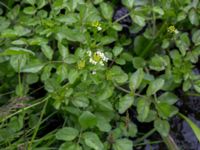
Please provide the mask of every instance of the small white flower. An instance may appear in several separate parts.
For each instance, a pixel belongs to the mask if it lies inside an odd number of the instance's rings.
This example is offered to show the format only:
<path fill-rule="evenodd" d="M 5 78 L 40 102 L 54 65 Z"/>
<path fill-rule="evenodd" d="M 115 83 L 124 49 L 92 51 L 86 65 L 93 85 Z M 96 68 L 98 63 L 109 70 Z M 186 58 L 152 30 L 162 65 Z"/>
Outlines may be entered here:
<path fill-rule="evenodd" d="M 88 51 L 87 52 L 88 56 L 91 57 L 92 53 L 90 50 Z"/>
<path fill-rule="evenodd" d="M 179 32 L 177 29 L 173 32 L 176 34 L 180 33 Z"/>
<path fill-rule="evenodd" d="M 95 64 L 99 64 L 103 66 L 104 66 L 104 62 L 107 62 L 108 60 L 108 59 L 103 52 L 102 52 L 98 50 L 99 51 L 96 51 L 93 55 L 91 51 L 88 51 L 87 53 L 90 58 L 89 57 L 89 62 L 92 64 L 97 65 Z"/>
<path fill-rule="evenodd" d="M 96 61 L 91 58 L 89 60 L 90 63 L 96 65 L 98 63 Z"/>
<path fill-rule="evenodd" d="M 102 29 L 102 27 L 98 26 L 97 29 L 99 31 L 103 30 Z"/>
<path fill-rule="evenodd" d="M 95 69 L 93 72 L 92 70 L 92 74 L 95 75 L 96 73 Z"/>
<path fill-rule="evenodd" d="M 103 66 L 104 66 L 104 65 L 103 61 L 100 61 L 99 64 Z"/>

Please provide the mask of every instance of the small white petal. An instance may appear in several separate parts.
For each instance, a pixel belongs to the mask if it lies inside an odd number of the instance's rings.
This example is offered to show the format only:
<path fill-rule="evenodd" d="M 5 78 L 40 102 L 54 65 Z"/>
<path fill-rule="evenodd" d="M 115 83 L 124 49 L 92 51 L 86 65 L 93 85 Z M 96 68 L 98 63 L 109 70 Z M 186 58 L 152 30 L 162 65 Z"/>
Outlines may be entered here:
<path fill-rule="evenodd" d="M 96 71 L 92 71 L 93 76 L 95 73 L 96 75 Z"/>
<path fill-rule="evenodd" d="M 99 25 L 97 28 L 98 31 L 101 31 L 102 29 Z"/>
<path fill-rule="evenodd" d="M 88 56 L 90 56 L 91 58 L 92 52 L 91 51 L 87 51 Z"/>
<path fill-rule="evenodd" d="M 103 61 L 100 61 L 99 64 L 103 66 L 104 66 L 104 65 Z"/>

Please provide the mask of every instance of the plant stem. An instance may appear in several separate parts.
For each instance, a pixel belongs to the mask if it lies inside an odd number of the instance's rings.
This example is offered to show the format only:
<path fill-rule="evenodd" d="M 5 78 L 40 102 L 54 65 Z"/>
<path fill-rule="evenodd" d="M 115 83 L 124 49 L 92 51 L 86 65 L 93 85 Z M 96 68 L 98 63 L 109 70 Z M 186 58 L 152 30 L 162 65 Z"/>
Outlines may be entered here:
<path fill-rule="evenodd" d="M 10 9 L 7 5 L 0 1 L 0 5 L 1 5 L 8 9 L 9 11 Z"/>
<path fill-rule="evenodd" d="M 152 141 L 147 141 L 147 142 L 136 144 L 133 145 L 134 147 L 139 146 L 150 144 L 151 145 L 156 144 L 163 143 L 163 141 L 154 141 L 150 142 Z"/>
<path fill-rule="evenodd" d="M 187 93 L 184 95 L 191 96 L 200 97 L 200 94 L 196 93 Z"/>
<path fill-rule="evenodd" d="M 115 86 L 117 89 L 122 91 L 128 94 L 130 93 L 130 91 L 119 86 L 115 85 Z"/>
<path fill-rule="evenodd" d="M 49 99 L 50 96 L 47 97 L 43 99 L 43 100 L 36 103 L 32 105 L 26 107 L 22 109 L 21 109 L 14 113 L 9 115 L 8 116 L 1 120 L 0 119 L 0 123 L 3 122 L 12 117 L 15 115 L 16 115 L 24 111 L 36 106 L 43 103 L 44 102 L 48 99 Z"/>
<path fill-rule="evenodd" d="M 152 135 L 156 130 L 154 127 L 153 129 L 152 129 L 143 136 L 140 138 L 136 139 L 136 141 L 134 141 L 134 144 L 136 144 L 143 141 L 145 139 Z"/>
<path fill-rule="evenodd" d="M 39 129 L 40 125 L 42 121 L 42 119 L 46 110 L 46 107 L 48 103 L 48 98 L 44 105 L 42 111 L 37 125 L 34 132 L 30 143 L 28 147 L 28 150 L 31 150 L 32 144 L 36 136 Z"/>
<path fill-rule="evenodd" d="M 168 148 L 168 150 L 180 150 L 177 145 L 174 141 L 172 137 L 169 135 L 166 137 L 162 137 L 162 138 L 164 142 Z"/>
<path fill-rule="evenodd" d="M 129 16 L 131 13 L 130 11 L 129 13 L 128 13 L 114 21 L 114 22 L 118 22 Z"/>

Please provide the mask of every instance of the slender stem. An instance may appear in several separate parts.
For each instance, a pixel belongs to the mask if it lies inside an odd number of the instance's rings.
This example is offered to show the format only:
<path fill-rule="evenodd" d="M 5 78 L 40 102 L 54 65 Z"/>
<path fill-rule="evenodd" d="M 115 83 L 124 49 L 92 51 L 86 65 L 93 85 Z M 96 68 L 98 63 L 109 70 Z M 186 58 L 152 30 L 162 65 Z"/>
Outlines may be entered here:
<path fill-rule="evenodd" d="M 130 91 L 121 87 L 116 85 L 115 87 L 117 88 L 117 89 L 129 94 L 130 92 Z"/>
<path fill-rule="evenodd" d="M 135 144 L 133 145 L 134 147 L 139 146 L 150 144 L 151 145 L 156 144 L 163 143 L 163 141 L 154 141 L 150 142 L 152 141 L 146 141 L 148 142 L 138 143 L 140 144 Z"/>
<path fill-rule="evenodd" d="M 152 15 L 153 27 L 152 26 L 153 30 L 153 37 L 155 37 L 156 29 L 156 18 L 155 13 L 156 12 L 152 11 Z M 154 0 L 152 0 L 152 9 L 154 6 Z"/>
<path fill-rule="evenodd" d="M 32 144 L 36 136 L 39 129 L 40 125 L 42 121 L 42 119 L 45 113 L 47 104 L 48 104 L 48 98 L 44 105 L 42 111 L 37 125 L 34 132 L 30 143 L 28 147 L 28 150 L 31 150 L 32 148 Z"/>
<path fill-rule="evenodd" d="M 135 144 L 141 142 L 145 139 L 152 135 L 156 130 L 154 127 L 153 129 L 152 129 L 143 136 L 140 138 L 136 139 L 136 141 L 134 141 Z"/>
<path fill-rule="evenodd" d="M 129 13 L 128 13 L 114 21 L 114 22 L 118 22 L 129 16 L 131 13 L 130 11 Z"/>
<path fill-rule="evenodd" d="M 191 96 L 200 97 L 200 94 L 196 93 L 187 93 L 184 95 Z"/>
<path fill-rule="evenodd" d="M 162 138 L 164 142 L 168 148 L 168 150 L 180 150 L 177 145 L 173 139 L 169 134 L 167 137 L 162 137 Z"/>
<path fill-rule="evenodd" d="M 37 92 L 43 88 L 45 87 L 43 86 L 42 86 L 38 88 L 29 93 L 29 95 L 31 95 Z"/>
<path fill-rule="evenodd" d="M 14 113 L 9 115 L 3 119 L 1 121 L 0 119 L 0 123 L 3 122 L 12 117 L 15 115 L 19 114 L 19 113 L 23 112 L 24 109 L 24 111 L 36 106 L 43 103 L 44 102 L 48 99 L 49 99 L 50 96 L 49 96 L 44 99 L 43 100 L 31 105 L 19 110 Z"/>
<path fill-rule="evenodd" d="M 119 86 L 114 83 L 114 85 L 117 89 L 126 93 L 129 94 L 132 92 Z M 147 97 L 138 93 L 134 93 L 135 96 L 142 97 Z"/>
<path fill-rule="evenodd" d="M 10 9 L 7 5 L 0 1 L 0 5 L 1 5 L 8 9 L 9 11 Z"/>
<path fill-rule="evenodd" d="M 0 97 L 5 96 L 11 94 L 15 92 L 15 90 L 12 90 L 14 91 L 10 91 L 5 93 L 0 94 Z"/>

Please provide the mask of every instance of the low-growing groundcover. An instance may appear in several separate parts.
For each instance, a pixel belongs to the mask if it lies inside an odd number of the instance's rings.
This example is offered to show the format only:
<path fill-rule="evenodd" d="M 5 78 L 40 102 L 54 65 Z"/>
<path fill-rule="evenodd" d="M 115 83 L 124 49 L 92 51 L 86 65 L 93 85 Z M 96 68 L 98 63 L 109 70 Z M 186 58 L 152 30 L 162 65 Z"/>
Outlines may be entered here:
<path fill-rule="evenodd" d="M 170 129 L 169 119 L 177 115 L 188 122 L 194 131 L 196 137 L 200 142 L 200 130 L 187 116 L 180 113 L 176 105 L 177 101 L 181 101 L 176 94 L 176 88 L 200 97 L 200 83 L 199 66 L 195 65 L 199 62 L 200 48 L 200 2 L 196 0 L 114 0 L 108 1 L 100 0 L 0 0 L 0 7 L 0 116 L 0 148 L 11 150 L 19 149 L 40 150 L 58 149 L 63 150 L 134 150 L 148 138 L 149 144 L 164 141 L 169 149 L 178 149 L 169 133 Z M 140 124 L 153 123 L 152 129 L 146 133 L 138 130 Z M 154 141 L 147 137 L 156 131 L 160 134 L 161 141 Z"/>

